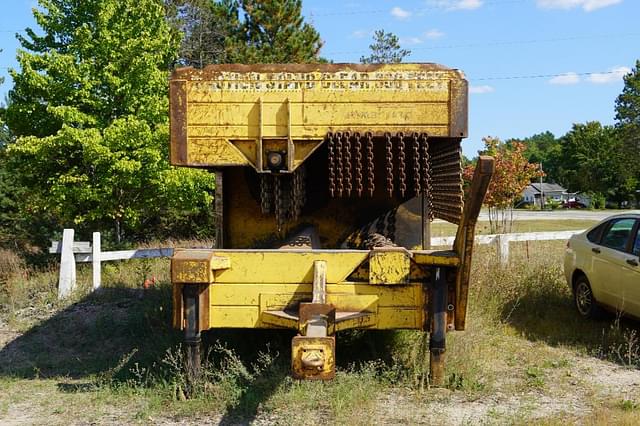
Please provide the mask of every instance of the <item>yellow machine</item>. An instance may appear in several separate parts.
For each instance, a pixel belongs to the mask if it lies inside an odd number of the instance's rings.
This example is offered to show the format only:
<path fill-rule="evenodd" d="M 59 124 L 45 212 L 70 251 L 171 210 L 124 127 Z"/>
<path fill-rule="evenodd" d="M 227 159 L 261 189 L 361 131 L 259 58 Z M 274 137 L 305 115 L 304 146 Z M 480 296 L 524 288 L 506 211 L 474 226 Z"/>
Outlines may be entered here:
<path fill-rule="evenodd" d="M 469 275 L 475 223 L 493 170 L 493 158 L 481 157 L 466 198 L 463 202 L 460 141 L 467 135 L 467 82 L 459 71 L 432 64 L 357 65 L 353 64 L 304 64 L 244 65 L 233 64 L 175 70 L 170 83 L 171 115 L 171 161 L 174 165 L 212 169 L 216 174 L 216 247 L 209 250 L 176 250 L 171 262 L 174 304 L 174 326 L 184 330 L 192 364 L 199 365 L 200 332 L 214 328 L 291 328 L 299 331 L 292 343 L 292 370 L 295 378 L 330 379 L 335 375 L 335 334 L 348 328 L 430 330 L 431 382 L 437 386 L 444 381 L 445 332 L 465 328 Z M 395 243 L 395 215 L 400 204 L 417 198 L 421 226 L 418 247 L 401 247 Z M 430 223 L 435 217 L 459 225 L 455 242 L 451 250 L 430 250 Z"/>

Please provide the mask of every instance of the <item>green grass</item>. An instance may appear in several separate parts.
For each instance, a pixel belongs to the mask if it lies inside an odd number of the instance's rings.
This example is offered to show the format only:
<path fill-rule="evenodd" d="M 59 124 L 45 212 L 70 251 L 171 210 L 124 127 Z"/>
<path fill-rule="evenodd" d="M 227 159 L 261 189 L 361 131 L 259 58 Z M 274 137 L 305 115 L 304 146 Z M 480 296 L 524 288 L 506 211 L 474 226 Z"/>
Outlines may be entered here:
<path fill-rule="evenodd" d="M 28 274 L 6 273 L 0 293 L 0 335 L 0 383 L 0 421 L 24 417 L 22 422 L 81 423 L 102 419 L 115 423 L 196 422 L 203 419 L 225 423 L 247 423 L 256 418 L 268 423 L 308 423 L 369 424 L 384 421 L 391 423 L 444 422 L 431 404 L 468 404 L 507 395 L 525 395 L 533 400 L 506 411 L 497 406 L 486 411 L 487 422 L 531 424 L 536 394 L 557 397 L 578 390 L 591 409 L 593 424 L 606 424 L 608 419 L 630 424 L 638 420 L 638 400 L 620 397 L 603 400 L 581 375 L 581 360 L 601 358 L 634 368 L 640 366 L 634 332 L 638 325 L 627 321 L 586 322 L 576 315 L 561 269 L 564 241 L 514 243 L 508 269 L 497 265 L 493 246 L 477 246 L 474 260 L 467 331 L 447 334 L 447 390 L 430 389 L 426 383 L 425 334 L 411 331 L 351 331 L 337 335 L 337 377 L 331 382 L 299 382 L 289 377 L 290 331 L 220 330 L 204 333 L 207 354 L 202 380 L 198 382 L 191 399 L 185 400 L 186 376 L 181 359 L 181 335 L 170 328 L 170 287 L 167 260 L 135 261 L 104 264 L 103 273 L 104 290 L 89 296 L 90 270 L 84 267 L 79 272 L 81 287 L 71 300 L 61 303 L 55 299 L 55 270 L 46 270 Z M 575 414 L 555 414 L 535 418 L 541 425 L 581 421 Z M 145 290 L 141 285 L 148 276 L 157 276 L 158 286 Z M 543 221 L 547 231 L 554 222 Z"/>
<path fill-rule="evenodd" d="M 540 232 L 547 231 L 558 231 L 586 229 L 598 223 L 598 221 L 586 220 L 568 220 L 533 220 L 513 221 L 512 233 Z M 456 225 L 446 222 L 438 222 L 431 225 L 432 237 L 437 237 L 454 236 L 457 229 Z M 476 234 L 490 234 L 489 222 L 483 221 L 477 223 L 476 230 Z"/>

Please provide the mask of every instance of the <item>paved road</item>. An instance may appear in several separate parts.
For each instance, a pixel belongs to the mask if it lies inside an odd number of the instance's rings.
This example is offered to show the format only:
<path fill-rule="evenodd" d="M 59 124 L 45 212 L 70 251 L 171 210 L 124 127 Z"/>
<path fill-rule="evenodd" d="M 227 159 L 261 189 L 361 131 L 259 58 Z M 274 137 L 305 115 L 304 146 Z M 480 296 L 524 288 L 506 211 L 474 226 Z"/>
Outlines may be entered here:
<path fill-rule="evenodd" d="M 513 214 L 514 220 L 588 220 L 599 221 L 615 214 L 624 213 L 626 214 L 631 213 L 640 214 L 640 210 L 607 210 L 597 211 L 574 209 L 557 209 L 559 210 L 547 211 L 514 210 Z M 402 205 L 409 212 L 415 215 L 420 215 L 420 201 L 415 197 Z M 479 221 L 488 221 L 488 211 L 483 209 L 480 214 Z"/>
<path fill-rule="evenodd" d="M 594 211 L 574 209 L 559 209 L 561 210 L 544 211 L 514 210 L 513 214 L 514 220 L 590 220 L 599 221 L 615 214 L 624 213 L 626 214 L 631 213 L 640 214 L 640 210 L 612 210 Z M 488 212 L 484 209 L 480 215 L 479 220 L 488 220 Z"/>

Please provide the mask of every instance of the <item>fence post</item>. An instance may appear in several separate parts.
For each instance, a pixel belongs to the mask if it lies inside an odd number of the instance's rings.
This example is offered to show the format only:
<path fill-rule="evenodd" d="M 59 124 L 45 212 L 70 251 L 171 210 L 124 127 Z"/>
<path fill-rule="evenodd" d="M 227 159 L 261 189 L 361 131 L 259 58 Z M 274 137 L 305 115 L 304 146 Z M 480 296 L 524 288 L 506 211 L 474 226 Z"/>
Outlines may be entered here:
<path fill-rule="evenodd" d="M 97 290 L 101 285 L 101 237 L 100 232 L 93 232 L 92 247 L 92 275 L 93 291 Z"/>
<path fill-rule="evenodd" d="M 76 285 L 76 279 L 75 256 L 73 251 L 74 235 L 74 229 L 64 229 L 61 245 L 61 251 L 60 270 L 58 288 L 58 299 L 63 299 L 69 296 L 75 287 Z"/>
<path fill-rule="evenodd" d="M 501 266 L 507 266 L 509 261 L 509 239 L 510 241 L 509 235 L 503 234 L 498 234 L 496 237 L 497 251 L 497 255 Z"/>

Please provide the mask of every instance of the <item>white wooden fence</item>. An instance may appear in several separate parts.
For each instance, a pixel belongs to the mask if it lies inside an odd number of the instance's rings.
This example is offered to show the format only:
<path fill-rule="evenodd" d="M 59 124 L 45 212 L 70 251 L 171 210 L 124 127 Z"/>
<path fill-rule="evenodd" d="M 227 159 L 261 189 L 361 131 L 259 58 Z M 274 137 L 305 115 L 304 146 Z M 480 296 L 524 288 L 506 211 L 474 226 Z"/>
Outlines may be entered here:
<path fill-rule="evenodd" d="M 99 232 L 93 232 L 93 242 L 74 242 L 74 229 L 64 229 L 62 242 L 54 241 L 48 252 L 61 255 L 59 276 L 58 295 L 59 300 L 68 297 L 76 286 L 76 263 L 92 263 L 92 285 L 94 291 L 101 286 L 101 262 L 106 261 L 149 258 L 169 257 L 173 255 L 173 248 L 161 248 L 114 251 L 101 252 L 101 237 Z"/>
<path fill-rule="evenodd" d="M 59 300 L 68 297 L 76 286 L 76 263 L 92 263 L 92 275 L 93 291 L 101 286 L 101 262 L 132 259 L 168 257 L 173 256 L 173 248 L 164 248 L 111 251 L 101 252 L 101 238 L 99 232 L 93 232 L 93 242 L 74 242 L 74 229 L 64 229 L 62 242 L 53 241 L 49 251 L 53 254 L 61 254 L 60 265 L 58 293 Z M 568 240 L 572 235 L 583 232 L 585 230 L 574 230 L 572 231 L 521 233 L 486 235 L 479 235 L 475 237 L 475 244 L 496 244 L 497 256 L 502 265 L 508 264 L 510 242 L 525 241 L 560 240 Z M 436 237 L 431 239 L 431 246 L 452 246 L 455 237 Z"/>

